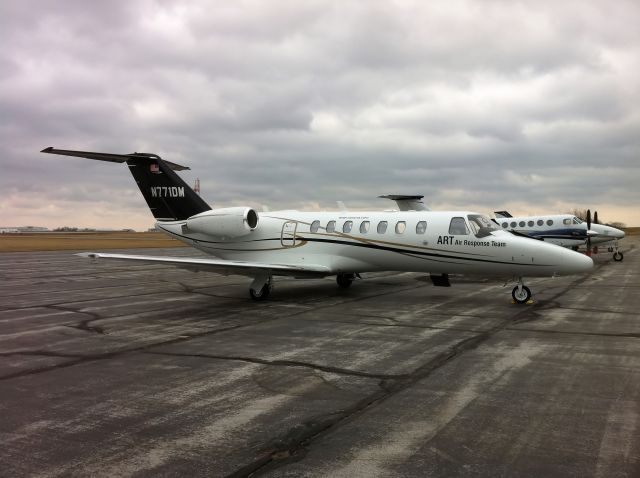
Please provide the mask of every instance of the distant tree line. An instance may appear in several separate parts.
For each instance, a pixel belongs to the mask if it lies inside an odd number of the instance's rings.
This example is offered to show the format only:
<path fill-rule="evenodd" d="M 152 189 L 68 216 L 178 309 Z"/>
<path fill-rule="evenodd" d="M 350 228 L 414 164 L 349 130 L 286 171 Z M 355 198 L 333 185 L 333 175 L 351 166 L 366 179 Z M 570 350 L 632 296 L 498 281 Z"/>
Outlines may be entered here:
<path fill-rule="evenodd" d="M 574 215 L 584 221 L 588 220 L 587 219 L 587 209 L 574 208 L 567 213 Z M 598 215 L 598 223 L 608 225 L 620 229 L 626 228 L 626 224 L 621 222 L 616 222 L 606 223 L 600 215 Z M 594 223 L 594 216 L 592 211 L 592 215 L 591 219 Z"/>

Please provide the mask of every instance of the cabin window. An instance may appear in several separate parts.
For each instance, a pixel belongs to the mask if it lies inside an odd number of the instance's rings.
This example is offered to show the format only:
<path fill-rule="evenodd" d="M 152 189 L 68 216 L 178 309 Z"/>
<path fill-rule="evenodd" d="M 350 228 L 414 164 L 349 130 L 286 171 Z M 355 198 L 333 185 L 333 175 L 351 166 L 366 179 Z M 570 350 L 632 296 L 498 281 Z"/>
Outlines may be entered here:
<path fill-rule="evenodd" d="M 378 234 L 385 234 L 387 229 L 388 225 L 387 221 L 381 221 L 378 223 L 377 230 Z"/>
<path fill-rule="evenodd" d="M 318 232 L 320 225 L 320 221 L 318 220 L 314 220 L 316 221 L 313 221 L 310 227 L 310 231 L 311 233 L 315 233 Z"/>
<path fill-rule="evenodd" d="M 525 227 L 525 221 L 520 221 L 519 223 L 519 227 Z"/>
<path fill-rule="evenodd" d="M 353 221 L 346 221 L 343 225 L 343 233 L 350 233 L 352 229 L 353 225 Z"/>
<path fill-rule="evenodd" d="M 395 232 L 398 234 L 402 234 L 405 232 L 406 228 L 406 222 L 404 221 L 398 221 L 395 227 Z"/>
<path fill-rule="evenodd" d="M 512 228 L 518 227 L 517 226 L 517 224 L 514 220 L 513 223 L 512 221 L 510 225 L 511 227 Z"/>
<path fill-rule="evenodd" d="M 456 235 L 469 235 L 469 230 L 463 217 L 453 217 L 451 220 L 449 230 L 449 234 Z"/>
<path fill-rule="evenodd" d="M 528 221 L 528 225 L 529 227 L 533 227 L 534 225 L 534 221 L 530 220 L 532 221 Z"/>
<path fill-rule="evenodd" d="M 331 233 L 335 232 L 336 221 L 334 220 L 327 222 L 326 231 L 327 233 Z"/>
<path fill-rule="evenodd" d="M 507 222 L 503 222 L 502 225 L 503 228 L 507 228 L 508 227 L 508 223 Z"/>
<path fill-rule="evenodd" d="M 543 226 L 544 222 L 542 219 L 540 219 L 537 221 L 537 225 L 539 226 Z"/>
<path fill-rule="evenodd" d="M 368 233 L 368 232 L 370 228 L 370 222 L 368 221 L 363 221 L 360 225 L 360 233 L 364 234 Z"/>
<path fill-rule="evenodd" d="M 547 219 L 547 224 L 548 226 L 552 226 L 554 224 L 553 220 L 549 219 L 548 221 Z"/>
<path fill-rule="evenodd" d="M 427 226 L 427 225 L 426 221 L 419 221 L 416 226 L 416 234 L 425 234 Z"/>
<path fill-rule="evenodd" d="M 571 225 L 572 221 L 570 218 L 567 218 L 563 220 L 563 224 L 566 225 Z"/>

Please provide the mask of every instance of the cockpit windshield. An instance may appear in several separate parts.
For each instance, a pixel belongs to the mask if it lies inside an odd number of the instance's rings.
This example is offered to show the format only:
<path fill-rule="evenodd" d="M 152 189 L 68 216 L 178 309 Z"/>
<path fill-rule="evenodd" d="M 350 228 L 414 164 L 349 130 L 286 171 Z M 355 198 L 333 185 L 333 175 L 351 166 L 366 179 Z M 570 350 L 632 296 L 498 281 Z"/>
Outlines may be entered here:
<path fill-rule="evenodd" d="M 488 236 L 493 231 L 499 230 L 496 224 L 492 221 L 486 216 L 478 214 L 468 214 L 468 220 L 469 224 L 475 236 L 479 238 Z"/>
<path fill-rule="evenodd" d="M 581 224 L 583 221 L 580 219 L 576 217 L 573 218 L 573 223 L 576 224 Z"/>

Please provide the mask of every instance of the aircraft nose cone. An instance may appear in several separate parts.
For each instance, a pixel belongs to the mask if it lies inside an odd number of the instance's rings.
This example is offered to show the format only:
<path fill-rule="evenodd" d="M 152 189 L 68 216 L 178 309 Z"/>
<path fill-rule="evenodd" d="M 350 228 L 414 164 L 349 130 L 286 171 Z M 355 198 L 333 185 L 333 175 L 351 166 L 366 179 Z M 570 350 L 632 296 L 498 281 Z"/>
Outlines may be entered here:
<path fill-rule="evenodd" d="M 568 250 L 565 250 L 563 265 L 566 273 L 572 274 L 588 272 L 592 269 L 594 264 L 592 259 L 584 254 Z"/>

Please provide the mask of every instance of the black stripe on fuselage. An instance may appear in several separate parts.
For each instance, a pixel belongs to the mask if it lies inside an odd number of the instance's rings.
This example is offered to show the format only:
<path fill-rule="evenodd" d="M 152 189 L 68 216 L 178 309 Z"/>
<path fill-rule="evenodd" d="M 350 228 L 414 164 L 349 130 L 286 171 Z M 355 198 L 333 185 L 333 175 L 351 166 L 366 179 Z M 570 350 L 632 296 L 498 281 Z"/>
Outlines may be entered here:
<path fill-rule="evenodd" d="M 296 239 L 305 240 L 309 242 L 323 242 L 360 247 L 399 253 L 407 255 L 416 256 L 432 257 L 446 259 L 453 259 L 467 261 L 481 262 L 498 264 L 535 266 L 540 267 L 547 267 L 550 265 L 544 264 L 534 264 L 514 262 L 509 262 L 477 258 L 463 257 L 443 254 L 412 250 L 366 243 L 356 243 L 332 239 L 308 238 L 301 236 L 296 236 Z"/>

